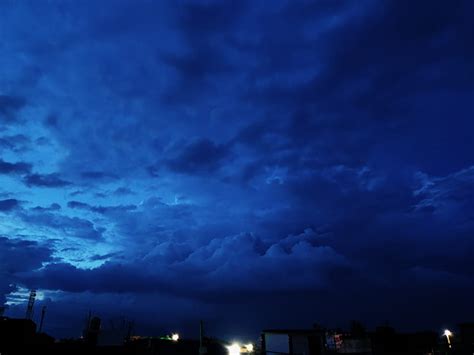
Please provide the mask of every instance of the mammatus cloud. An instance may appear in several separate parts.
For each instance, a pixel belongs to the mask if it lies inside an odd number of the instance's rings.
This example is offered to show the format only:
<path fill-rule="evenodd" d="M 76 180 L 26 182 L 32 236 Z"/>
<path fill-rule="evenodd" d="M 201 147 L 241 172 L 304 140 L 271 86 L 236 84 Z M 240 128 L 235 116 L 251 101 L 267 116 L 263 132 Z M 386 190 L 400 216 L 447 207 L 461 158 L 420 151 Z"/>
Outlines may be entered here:
<path fill-rule="evenodd" d="M 331 273 L 352 267 L 349 262 L 330 247 L 312 245 L 307 235 L 290 236 L 275 244 L 265 246 L 259 239 L 247 234 L 243 234 L 224 238 L 213 239 L 209 243 L 194 250 L 186 250 L 186 246 L 176 242 L 166 242 L 159 244 L 140 259 L 136 259 L 132 262 L 110 261 L 95 269 L 83 270 L 64 263 L 51 264 L 42 269 L 26 276 L 25 282 L 38 285 L 46 289 L 80 292 L 88 291 L 96 293 L 109 292 L 153 292 L 157 291 L 190 297 L 218 297 L 219 293 L 264 292 L 269 289 L 284 291 L 290 284 L 293 289 L 320 289 L 329 285 Z M 93 257 L 97 260 L 112 257 L 116 254 L 109 254 L 104 256 Z M 201 285 L 201 291 L 189 294 L 190 288 L 193 289 Z M 113 277 L 120 273 L 120 278 Z"/>

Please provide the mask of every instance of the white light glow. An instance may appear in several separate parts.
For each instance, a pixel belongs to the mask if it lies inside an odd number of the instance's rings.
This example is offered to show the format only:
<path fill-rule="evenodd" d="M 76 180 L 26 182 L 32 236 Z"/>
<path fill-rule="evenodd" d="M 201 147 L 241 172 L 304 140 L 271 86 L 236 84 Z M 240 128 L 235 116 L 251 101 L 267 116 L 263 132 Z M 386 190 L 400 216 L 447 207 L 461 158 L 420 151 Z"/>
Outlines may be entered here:
<path fill-rule="evenodd" d="M 245 347 L 247 352 L 252 352 L 254 351 L 254 347 L 252 343 L 248 343 L 250 344 L 246 344 Z"/>
<path fill-rule="evenodd" d="M 240 355 L 240 348 L 239 344 L 235 343 L 227 347 L 229 355 Z"/>
<path fill-rule="evenodd" d="M 172 340 L 174 341 L 178 341 L 179 339 L 179 334 L 177 333 L 173 333 L 171 337 Z"/>

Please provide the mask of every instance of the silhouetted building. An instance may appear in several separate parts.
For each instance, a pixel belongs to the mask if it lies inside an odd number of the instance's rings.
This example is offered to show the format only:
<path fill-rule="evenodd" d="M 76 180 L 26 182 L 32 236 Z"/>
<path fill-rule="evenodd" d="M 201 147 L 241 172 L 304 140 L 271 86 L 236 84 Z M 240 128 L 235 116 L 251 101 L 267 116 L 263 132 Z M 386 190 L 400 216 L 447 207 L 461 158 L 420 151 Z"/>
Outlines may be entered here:
<path fill-rule="evenodd" d="M 368 355 L 372 354 L 372 348 L 371 339 L 365 334 L 356 332 L 346 333 L 335 331 L 337 332 L 326 332 L 326 344 L 325 348 L 328 354 L 343 354 L 364 355 Z"/>
<path fill-rule="evenodd" d="M 439 335 L 434 332 L 401 333 L 396 333 L 393 328 L 386 326 L 377 327 L 375 332 L 371 334 L 372 348 L 374 355 L 400 355 L 404 354 L 417 355 L 424 355 L 433 354 L 438 347 L 439 339 Z"/>
<path fill-rule="evenodd" d="M 199 354 L 200 344 L 199 340 L 180 339 L 179 341 L 175 341 L 167 340 L 162 338 L 133 336 L 126 344 L 125 347 L 128 352 L 132 354 L 148 354 L 171 355 L 195 355 Z M 203 340 L 206 350 L 206 355 L 227 355 L 228 352 L 224 344 L 212 338 L 204 338 Z"/>
<path fill-rule="evenodd" d="M 318 329 L 309 329 L 305 330 L 299 329 L 270 329 L 268 330 L 263 330 L 261 340 L 262 354 L 268 355 L 275 354 L 296 354 L 319 355 L 325 353 L 324 344 L 324 333 Z"/>
<path fill-rule="evenodd" d="M 459 326 L 459 336 L 456 337 L 457 342 L 454 344 L 458 353 L 463 354 L 467 354 L 471 355 L 474 354 L 474 323 L 460 323 Z"/>
<path fill-rule="evenodd" d="M 32 320 L 28 319 L 17 319 L 5 317 L 0 317 L 0 345 L 17 344 L 21 344 L 19 345 L 28 344 L 32 344 L 34 340 L 36 332 L 36 324 Z"/>

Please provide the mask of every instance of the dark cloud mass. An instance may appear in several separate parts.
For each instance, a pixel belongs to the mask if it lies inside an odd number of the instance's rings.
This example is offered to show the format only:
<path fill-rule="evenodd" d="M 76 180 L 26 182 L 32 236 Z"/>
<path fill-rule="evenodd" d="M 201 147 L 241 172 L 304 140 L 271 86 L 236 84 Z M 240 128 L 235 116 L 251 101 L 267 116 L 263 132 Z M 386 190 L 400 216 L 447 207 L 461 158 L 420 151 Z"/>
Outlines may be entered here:
<path fill-rule="evenodd" d="M 103 214 L 108 212 L 121 211 L 129 211 L 138 208 L 134 205 L 112 206 L 92 206 L 86 203 L 81 202 L 77 201 L 69 201 L 67 205 L 68 205 L 69 208 L 76 209 L 80 209 L 87 210 Z"/>
<path fill-rule="evenodd" d="M 39 243 L 33 241 L 13 239 L 4 236 L 0 237 L 1 253 L 0 263 L 2 272 L 5 272 L 11 275 L 21 272 L 37 269 L 41 267 L 42 263 L 51 260 L 51 256 L 52 252 L 50 248 L 39 245 Z"/>
<path fill-rule="evenodd" d="M 53 336 L 72 336 L 80 330 L 83 315 L 95 304 L 105 318 L 125 314 L 136 321 L 138 332 L 154 333 L 174 327 L 193 334 L 198 319 L 207 319 L 210 333 L 223 338 L 237 332 L 253 338 L 265 327 L 307 327 L 316 322 L 339 327 L 356 318 L 372 327 L 386 321 L 403 329 L 433 328 L 473 318 L 474 276 L 474 120 L 474 34 L 472 1 L 352 1 L 177 1 L 53 2 L 3 2 L 0 7 L 2 25 L 0 99 L 0 286 L 0 301 L 8 301 L 19 289 L 35 287 L 42 293 L 50 311 Z M 10 302 L 10 314 L 21 314 L 25 304 Z M 456 300 L 445 308 L 446 298 Z"/>
<path fill-rule="evenodd" d="M 2 148 L 1 152 L 2 151 L 8 150 L 12 150 L 16 152 L 21 152 L 26 150 L 29 149 L 29 145 L 30 141 L 28 137 L 22 134 L 14 134 L 16 135 L 11 135 L 1 136 L 0 139 L 0 148 Z"/>
<path fill-rule="evenodd" d="M 14 199 L 7 199 L 3 200 L 0 200 L 0 211 L 9 211 L 13 209 L 14 209 L 20 205 L 20 203 L 18 200 Z"/>
<path fill-rule="evenodd" d="M 187 145 L 180 150 L 175 158 L 168 160 L 167 164 L 171 170 L 178 172 L 193 174 L 205 172 L 209 173 L 219 169 L 221 163 L 225 158 L 229 159 L 229 148 L 224 145 L 219 145 L 207 139 L 201 139 Z"/>
<path fill-rule="evenodd" d="M 25 176 L 24 180 L 25 184 L 29 186 L 46 187 L 52 188 L 61 187 L 65 187 L 71 183 L 60 178 L 58 174 L 53 173 L 44 175 L 40 174 L 30 174 Z"/>
<path fill-rule="evenodd" d="M 22 212 L 18 215 L 23 221 L 31 225 L 32 229 L 37 226 L 50 228 L 59 232 L 62 238 L 68 236 L 74 238 L 96 240 L 101 238 L 104 231 L 104 227 L 96 227 L 93 222 L 83 218 L 75 217 L 71 217 L 57 213 L 50 212 L 46 212 L 39 210 L 35 210 L 30 212 Z"/>
<path fill-rule="evenodd" d="M 5 161 L 4 161 L 0 159 L 0 174 L 26 174 L 30 172 L 32 167 L 31 164 L 26 163 L 22 162 L 13 163 Z"/>
<path fill-rule="evenodd" d="M 37 206 L 32 209 L 35 211 L 56 211 L 61 209 L 61 206 L 57 203 L 53 203 L 49 206 L 45 207 L 41 206 Z"/>
<path fill-rule="evenodd" d="M 2 280 L 0 291 L 4 292 L 0 296 L 0 300 L 3 304 L 6 300 L 5 296 L 17 289 L 18 278 L 21 273 L 35 270 L 41 267 L 45 263 L 52 260 L 52 249 L 37 242 L 29 240 L 23 240 L 16 238 L 12 238 L 4 235 L 0 237 L 0 276 Z"/>
<path fill-rule="evenodd" d="M 0 119 L 4 121 L 11 121 L 17 118 L 16 114 L 21 108 L 25 106 L 25 101 L 23 98 L 16 96 L 4 95 L 0 95 Z"/>

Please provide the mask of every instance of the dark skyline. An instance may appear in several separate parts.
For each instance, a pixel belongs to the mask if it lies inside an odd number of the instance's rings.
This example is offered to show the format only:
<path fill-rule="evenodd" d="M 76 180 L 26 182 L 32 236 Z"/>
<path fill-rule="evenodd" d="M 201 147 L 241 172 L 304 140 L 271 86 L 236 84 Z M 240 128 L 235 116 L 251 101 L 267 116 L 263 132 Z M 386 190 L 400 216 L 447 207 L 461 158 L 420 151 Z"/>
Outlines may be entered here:
<path fill-rule="evenodd" d="M 48 305 L 44 330 L 56 336 L 78 336 L 89 308 L 105 319 L 124 316 L 135 321 L 138 332 L 149 333 L 172 329 L 195 335 L 200 318 L 205 320 L 210 333 L 220 336 L 252 336 L 267 327 L 307 327 L 316 322 L 329 326 L 344 325 L 355 318 L 370 327 L 387 322 L 402 329 L 434 329 L 474 318 L 474 30 L 472 1 L 145 1 L 4 1 L 0 2 L 0 302 L 9 304 L 8 315 L 24 316 L 27 300 L 20 295 L 30 288 L 38 289 L 37 316 L 41 305 Z"/>

